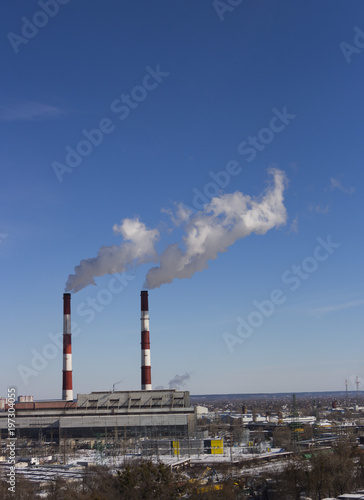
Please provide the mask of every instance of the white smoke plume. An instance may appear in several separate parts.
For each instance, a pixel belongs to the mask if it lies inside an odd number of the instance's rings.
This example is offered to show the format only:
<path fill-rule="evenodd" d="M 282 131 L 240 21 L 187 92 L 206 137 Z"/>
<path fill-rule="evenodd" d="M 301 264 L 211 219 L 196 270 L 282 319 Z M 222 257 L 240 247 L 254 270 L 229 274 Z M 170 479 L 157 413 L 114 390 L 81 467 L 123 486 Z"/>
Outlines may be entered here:
<path fill-rule="evenodd" d="M 168 246 L 159 257 L 155 247 L 160 236 L 159 229 L 149 229 L 138 218 L 122 220 L 121 224 L 113 226 L 114 233 L 122 235 L 124 242 L 120 245 L 102 246 L 96 257 L 85 259 L 74 269 L 74 274 L 69 275 L 66 285 L 66 291 L 76 292 L 91 284 L 95 284 L 95 278 L 109 274 L 120 273 L 142 264 L 159 262 L 159 266 L 151 268 L 146 275 L 145 288 L 152 289 L 177 279 L 189 278 L 196 272 L 208 268 L 208 262 L 217 258 L 219 253 L 225 252 L 236 241 L 253 233 L 264 235 L 268 230 L 286 223 L 287 215 L 283 200 L 283 194 L 286 182 L 285 173 L 277 169 L 270 169 L 269 173 L 273 176 L 273 183 L 256 199 L 237 191 L 232 194 L 224 194 L 211 200 L 200 212 L 194 213 L 187 207 L 179 204 L 175 214 L 170 213 L 174 227 L 184 225 L 185 233 L 181 247 L 176 243 Z"/>
<path fill-rule="evenodd" d="M 149 229 L 137 218 L 133 219 L 123 219 L 120 225 L 115 224 L 113 228 L 114 234 L 122 234 L 124 241 L 120 246 L 116 245 L 106 246 L 101 247 L 96 257 L 82 260 L 74 269 L 74 274 L 69 275 L 66 285 L 66 291 L 76 292 L 91 284 L 95 284 L 95 277 L 99 277 L 109 274 L 125 272 L 128 268 L 150 262 L 158 262 L 159 257 L 155 249 L 155 245 L 159 238 L 159 231 L 156 229 Z"/>
<path fill-rule="evenodd" d="M 285 173 L 277 169 L 270 169 L 269 173 L 273 176 L 273 182 L 257 200 L 238 192 L 231 194 L 226 194 L 214 198 L 198 213 L 190 217 L 185 224 L 184 248 L 182 249 L 176 244 L 169 245 L 160 256 L 160 263 L 158 267 L 154 267 L 149 270 L 146 277 L 145 287 L 151 289 L 159 287 L 163 284 L 170 283 L 177 278 L 182 279 L 191 277 L 195 272 L 205 270 L 208 266 L 208 261 L 216 259 L 219 253 L 225 252 L 236 241 L 253 233 L 262 235 L 272 228 L 285 224 L 288 216 L 282 199 L 286 181 Z"/>
<path fill-rule="evenodd" d="M 180 203 L 181 204 L 176 204 L 176 210 L 174 211 L 171 209 L 161 209 L 162 213 L 165 213 L 169 215 L 174 226 L 177 227 L 184 223 L 188 221 L 192 214 L 192 210 L 188 207 Z"/>
<path fill-rule="evenodd" d="M 186 383 L 190 378 L 190 374 L 186 372 L 184 375 L 175 375 L 175 377 L 171 380 L 169 382 L 169 388 L 172 389 L 180 389 L 184 387 Z"/>

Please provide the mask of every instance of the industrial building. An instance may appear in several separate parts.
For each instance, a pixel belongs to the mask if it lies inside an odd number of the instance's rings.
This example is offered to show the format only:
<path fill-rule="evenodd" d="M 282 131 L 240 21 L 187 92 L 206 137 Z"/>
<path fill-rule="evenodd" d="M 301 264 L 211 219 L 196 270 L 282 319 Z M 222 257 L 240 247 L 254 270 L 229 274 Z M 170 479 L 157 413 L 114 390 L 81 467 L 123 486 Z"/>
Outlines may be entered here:
<path fill-rule="evenodd" d="M 15 407 L 16 415 L 16 432 L 18 438 L 25 438 L 42 439 L 58 442 L 60 438 L 75 439 L 91 439 L 101 434 L 116 437 L 128 438 L 133 437 L 186 437 L 193 434 L 196 430 L 194 409 L 190 404 L 189 393 L 184 391 L 169 390 L 151 391 L 94 392 L 90 394 L 79 394 L 76 401 L 49 401 L 16 403 Z M 0 412 L 0 424 L 1 436 L 4 440 L 7 436 L 7 412 Z"/>
<path fill-rule="evenodd" d="M 16 420 L 16 437 L 21 438 L 41 439 L 59 443 L 63 439 L 91 439 L 101 435 L 119 438 L 137 438 L 141 437 L 156 438 L 182 438 L 191 436 L 196 430 L 196 417 L 194 409 L 191 405 L 189 392 L 177 390 L 152 390 L 151 372 L 148 291 L 141 291 L 141 391 L 93 392 L 89 394 L 78 394 L 76 402 L 73 398 L 71 331 L 71 294 L 67 293 L 63 294 L 63 359 L 62 382 L 62 400 L 42 401 L 22 401 L 15 404 Z M 0 438 L 7 438 L 7 404 L 0 413 Z"/>

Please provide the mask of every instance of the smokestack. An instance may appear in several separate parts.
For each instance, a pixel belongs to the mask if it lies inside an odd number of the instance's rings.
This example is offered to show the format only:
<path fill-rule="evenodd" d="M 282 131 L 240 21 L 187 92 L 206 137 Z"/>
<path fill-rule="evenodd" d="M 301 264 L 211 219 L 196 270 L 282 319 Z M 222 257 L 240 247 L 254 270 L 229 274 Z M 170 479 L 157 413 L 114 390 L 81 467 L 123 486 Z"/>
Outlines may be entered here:
<path fill-rule="evenodd" d="M 62 399 L 68 401 L 73 401 L 72 374 L 72 359 L 71 336 L 71 293 L 64 293 L 63 298 L 64 303 L 63 314 L 63 374 L 62 395 Z"/>
<path fill-rule="evenodd" d="M 149 323 L 148 293 L 148 291 L 141 291 L 141 390 L 152 390 L 151 377 L 151 369 L 150 346 Z"/>

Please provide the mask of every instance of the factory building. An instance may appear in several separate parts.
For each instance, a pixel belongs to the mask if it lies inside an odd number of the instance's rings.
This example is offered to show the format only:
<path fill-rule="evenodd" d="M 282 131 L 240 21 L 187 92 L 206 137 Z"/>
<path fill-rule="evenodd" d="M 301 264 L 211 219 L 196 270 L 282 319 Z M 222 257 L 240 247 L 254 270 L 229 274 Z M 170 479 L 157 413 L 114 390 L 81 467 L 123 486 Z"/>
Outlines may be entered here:
<path fill-rule="evenodd" d="M 190 404 L 189 392 L 174 390 L 95 392 L 89 394 L 79 394 L 76 401 L 49 401 L 16 403 L 15 407 L 16 415 L 16 432 L 18 438 L 30 438 L 57 441 L 61 438 L 74 439 L 91 439 L 101 434 L 116 437 L 128 438 L 147 437 L 187 437 L 196 431 L 196 422 L 194 409 Z M 7 436 L 7 412 L 0 412 L 0 424 L 1 436 L 4 440 Z"/>

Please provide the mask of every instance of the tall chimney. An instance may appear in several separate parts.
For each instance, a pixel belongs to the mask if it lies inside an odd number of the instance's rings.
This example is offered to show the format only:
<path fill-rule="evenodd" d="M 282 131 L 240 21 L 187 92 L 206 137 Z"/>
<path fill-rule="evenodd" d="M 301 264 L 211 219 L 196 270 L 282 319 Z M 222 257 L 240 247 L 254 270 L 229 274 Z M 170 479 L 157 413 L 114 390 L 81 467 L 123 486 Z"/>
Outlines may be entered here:
<path fill-rule="evenodd" d="M 71 336 L 71 293 L 64 293 L 63 298 L 64 303 L 63 314 L 63 374 L 62 395 L 62 399 L 68 401 L 73 401 L 72 374 L 72 359 Z"/>
<path fill-rule="evenodd" d="M 148 291 L 141 291 L 141 390 L 152 390 L 151 377 L 151 369 L 150 346 L 149 321 L 148 295 Z"/>

